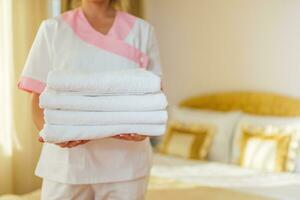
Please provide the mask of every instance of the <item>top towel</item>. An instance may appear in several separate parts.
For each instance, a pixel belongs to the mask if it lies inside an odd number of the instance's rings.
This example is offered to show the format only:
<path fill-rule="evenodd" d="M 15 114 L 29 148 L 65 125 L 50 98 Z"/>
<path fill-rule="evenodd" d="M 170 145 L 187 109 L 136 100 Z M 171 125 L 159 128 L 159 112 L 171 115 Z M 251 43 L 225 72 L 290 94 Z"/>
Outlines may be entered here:
<path fill-rule="evenodd" d="M 86 73 L 62 70 L 54 70 L 50 72 L 48 76 L 47 83 L 48 87 L 55 90 L 59 92 L 74 94 L 87 95 L 111 95 L 134 94 L 140 94 L 155 93 L 160 91 L 161 80 L 160 77 L 150 72 L 143 69 L 126 69 L 122 70 L 117 70 L 107 71 L 99 73 Z"/>

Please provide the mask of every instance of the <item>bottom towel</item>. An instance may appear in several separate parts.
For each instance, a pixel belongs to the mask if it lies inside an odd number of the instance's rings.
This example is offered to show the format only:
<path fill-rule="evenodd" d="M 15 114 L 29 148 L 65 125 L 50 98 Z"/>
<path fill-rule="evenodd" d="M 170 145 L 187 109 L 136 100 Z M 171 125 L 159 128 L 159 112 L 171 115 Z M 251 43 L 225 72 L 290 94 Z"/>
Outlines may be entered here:
<path fill-rule="evenodd" d="M 53 143 L 57 143 L 69 141 L 80 140 L 88 140 L 97 139 L 114 136 L 116 135 L 130 133 L 136 133 L 141 135 L 154 136 L 159 136 L 165 134 L 166 124 L 147 125 L 141 124 L 137 125 L 133 124 L 125 125 L 112 125 L 90 126 L 73 126 L 53 125 L 45 124 L 44 127 L 40 133 L 40 137 L 41 136 L 45 142 Z"/>

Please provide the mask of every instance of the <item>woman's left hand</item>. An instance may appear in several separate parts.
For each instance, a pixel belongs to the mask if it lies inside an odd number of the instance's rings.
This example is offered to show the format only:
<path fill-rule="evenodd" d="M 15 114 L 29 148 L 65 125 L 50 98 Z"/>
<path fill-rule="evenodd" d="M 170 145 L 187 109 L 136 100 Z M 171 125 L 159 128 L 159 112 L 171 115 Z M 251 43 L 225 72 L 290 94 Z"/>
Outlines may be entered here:
<path fill-rule="evenodd" d="M 141 135 L 137 134 L 121 134 L 119 135 L 113 136 L 113 138 L 124 140 L 133 141 L 139 142 L 137 141 L 142 141 L 148 137 L 148 136 Z"/>
<path fill-rule="evenodd" d="M 56 143 L 56 145 L 60 146 L 62 148 L 72 148 L 77 146 L 82 145 L 90 141 L 88 140 L 78 140 L 76 141 L 71 141 L 59 143 Z"/>

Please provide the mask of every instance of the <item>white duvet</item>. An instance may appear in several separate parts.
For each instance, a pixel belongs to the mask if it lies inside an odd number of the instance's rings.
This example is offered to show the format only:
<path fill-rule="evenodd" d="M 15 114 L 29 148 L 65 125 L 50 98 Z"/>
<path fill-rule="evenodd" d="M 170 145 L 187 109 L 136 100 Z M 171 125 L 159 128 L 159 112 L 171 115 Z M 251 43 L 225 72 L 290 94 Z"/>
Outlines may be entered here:
<path fill-rule="evenodd" d="M 204 186 L 219 187 L 235 189 L 235 190 L 247 192 L 277 199 L 292 200 L 296 200 L 300 199 L 300 175 L 291 173 L 269 173 L 237 167 L 239 166 L 212 162 L 204 162 L 187 160 L 156 154 L 154 157 L 154 164 L 151 173 L 152 176 L 174 179 L 188 183 L 197 184 Z"/>

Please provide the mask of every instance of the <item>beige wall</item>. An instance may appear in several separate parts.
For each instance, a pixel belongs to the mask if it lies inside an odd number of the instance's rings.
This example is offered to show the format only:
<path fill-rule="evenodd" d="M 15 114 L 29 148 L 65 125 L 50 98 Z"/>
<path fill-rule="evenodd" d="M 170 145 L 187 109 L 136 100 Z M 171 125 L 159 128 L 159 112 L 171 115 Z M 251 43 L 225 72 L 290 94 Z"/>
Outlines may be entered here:
<path fill-rule="evenodd" d="M 145 0 L 144 5 L 145 17 L 155 26 L 160 46 L 163 64 L 165 89 L 172 105 L 181 99 L 191 95 L 207 92 L 225 90 L 265 90 L 300 96 L 300 0 L 294 0 L 285 1 L 279 0 L 189 0 L 185 1 L 179 0 Z"/>

